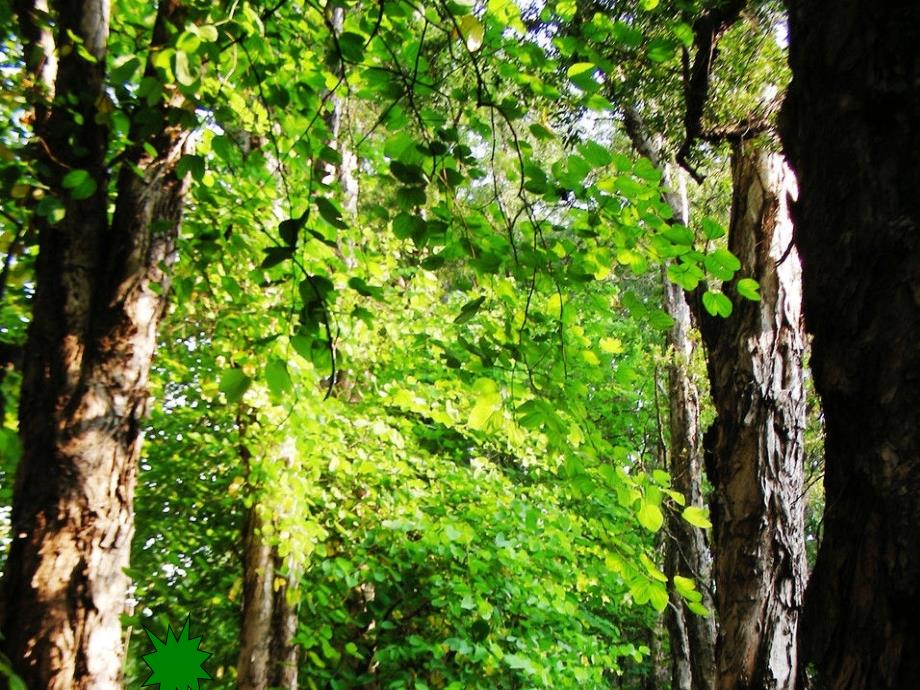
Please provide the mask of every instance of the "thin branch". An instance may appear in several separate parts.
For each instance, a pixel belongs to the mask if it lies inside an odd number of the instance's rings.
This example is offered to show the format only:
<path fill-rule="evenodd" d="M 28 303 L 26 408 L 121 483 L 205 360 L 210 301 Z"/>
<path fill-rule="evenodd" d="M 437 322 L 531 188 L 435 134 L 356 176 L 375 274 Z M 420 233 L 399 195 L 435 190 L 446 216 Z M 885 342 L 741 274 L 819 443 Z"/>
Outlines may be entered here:
<path fill-rule="evenodd" d="M 695 22 L 693 26 L 695 54 L 691 65 L 689 56 L 685 51 L 684 62 L 685 138 L 676 155 L 677 162 L 698 182 L 702 182 L 703 176 L 693 168 L 689 162 L 689 155 L 694 144 L 703 134 L 702 120 L 709 93 L 712 68 L 717 56 L 717 44 L 726 31 L 736 22 L 747 5 L 747 0 L 728 0 L 728 1 L 703 13 Z"/>

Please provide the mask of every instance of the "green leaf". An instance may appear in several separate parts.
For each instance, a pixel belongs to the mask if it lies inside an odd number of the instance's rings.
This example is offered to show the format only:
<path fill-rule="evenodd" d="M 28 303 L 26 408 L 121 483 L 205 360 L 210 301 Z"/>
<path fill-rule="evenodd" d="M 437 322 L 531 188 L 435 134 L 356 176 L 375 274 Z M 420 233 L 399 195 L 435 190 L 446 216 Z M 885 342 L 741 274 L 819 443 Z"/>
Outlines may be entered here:
<path fill-rule="evenodd" d="M 363 296 L 372 298 L 383 301 L 383 291 L 381 287 L 369 285 L 361 278 L 356 276 L 349 279 L 348 286 L 350 287 Z"/>
<path fill-rule="evenodd" d="M 652 469 L 652 477 L 655 482 L 663 486 L 668 486 L 670 482 L 671 478 L 668 472 L 660 469 Z"/>
<path fill-rule="evenodd" d="M 422 217 L 405 212 L 401 212 L 396 215 L 392 222 L 392 227 L 394 235 L 400 239 L 406 239 L 413 237 L 422 232 L 426 229 L 426 222 Z"/>
<path fill-rule="evenodd" d="M 181 33 L 176 42 L 176 46 L 179 51 L 189 54 L 193 54 L 197 52 L 201 44 L 201 39 L 197 32 L 189 31 L 185 31 Z"/>
<path fill-rule="evenodd" d="M 390 170 L 394 177 L 401 182 L 408 185 L 423 185 L 427 183 L 427 179 L 423 170 L 420 166 L 413 164 L 409 164 L 396 160 L 390 162 Z"/>
<path fill-rule="evenodd" d="M 97 188 L 97 184 L 88 171 L 80 169 L 75 169 L 68 172 L 62 179 L 61 183 L 63 188 L 70 190 L 70 196 L 76 200 L 82 200 L 91 197 L 95 192 Z"/>
<path fill-rule="evenodd" d="M 654 583 L 650 585 L 648 592 L 650 602 L 655 610 L 662 613 L 667 607 L 669 599 L 666 588 L 661 583 Z"/>
<path fill-rule="evenodd" d="M 709 240 L 714 240 L 723 237 L 726 233 L 725 229 L 716 221 L 709 217 L 704 217 L 701 222 L 701 228 L 705 237 Z"/>
<path fill-rule="evenodd" d="M 190 66 L 188 54 L 184 51 L 179 50 L 175 52 L 174 61 L 174 71 L 177 81 L 184 86 L 191 86 L 197 79 L 197 75 L 193 75 L 190 70 Z"/>
<path fill-rule="evenodd" d="M 759 285 L 757 281 L 749 278 L 741 278 L 736 285 L 736 289 L 739 295 L 744 298 L 753 301 L 760 301 L 761 297 L 759 293 Z"/>
<path fill-rule="evenodd" d="M 718 279 L 725 281 L 731 280 L 735 272 L 741 268 L 741 262 L 727 249 L 720 247 L 704 257 L 704 264 L 707 270 Z"/>
<path fill-rule="evenodd" d="M 667 330 L 673 327 L 675 322 L 673 318 L 661 309 L 654 309 L 649 315 L 649 323 L 655 328 L 662 331 Z"/>
<path fill-rule="evenodd" d="M 282 240 L 288 247 L 296 247 L 299 232 L 305 224 L 306 216 L 302 216 L 299 218 L 293 218 L 282 221 L 279 225 L 279 233 Z"/>
<path fill-rule="evenodd" d="M 264 250 L 266 255 L 261 264 L 262 269 L 267 269 L 279 264 L 293 256 L 294 251 L 293 247 L 288 246 L 286 247 L 271 247 Z"/>
<path fill-rule="evenodd" d="M 459 26 L 467 49 L 471 52 L 477 51 L 482 45 L 484 37 L 485 27 L 475 16 L 470 14 L 463 17 L 459 20 Z"/>
<path fill-rule="evenodd" d="M 669 39 L 661 38 L 656 38 L 649 42 L 648 49 L 648 56 L 651 61 L 658 63 L 663 63 L 673 58 L 676 52 L 677 46 L 675 42 Z"/>
<path fill-rule="evenodd" d="M 675 589 L 680 596 L 689 602 L 698 602 L 702 600 L 702 595 L 695 587 L 695 582 L 691 579 L 676 574 L 673 578 Z"/>
<path fill-rule="evenodd" d="M 461 324 L 470 321 L 475 315 L 485 301 L 485 296 L 481 296 L 464 304 L 459 313 L 454 319 L 454 323 Z"/>
<path fill-rule="evenodd" d="M 612 33 L 615 40 L 620 43 L 629 48 L 638 48 L 641 44 L 644 38 L 642 33 L 621 20 L 617 20 L 614 24 Z"/>
<path fill-rule="evenodd" d="M 689 506 L 683 510 L 682 515 L 685 521 L 694 526 L 699 528 L 708 529 L 712 527 L 712 524 L 709 519 L 708 515 L 708 511 L 704 508 L 696 506 Z"/>
<path fill-rule="evenodd" d="M 286 363 L 279 359 L 273 357 L 265 367 L 265 377 L 270 393 L 276 397 L 281 397 L 282 395 L 291 391 L 293 387 Z"/>
<path fill-rule="evenodd" d="M 348 61 L 354 63 L 360 63 L 364 60 L 365 50 L 364 46 L 366 41 L 365 37 L 353 32 L 344 32 L 338 38 L 338 44 L 341 50 L 343 58 Z"/>
<path fill-rule="evenodd" d="M 687 606 L 689 610 L 697 615 L 704 617 L 707 617 L 711 615 L 709 610 L 702 604 L 698 602 L 688 602 Z"/>
<path fill-rule="evenodd" d="M 251 379 L 238 368 L 230 368 L 225 370 L 221 373 L 219 387 L 220 392 L 224 393 L 228 403 L 231 404 L 238 402 L 249 387 L 251 383 Z"/>
<path fill-rule="evenodd" d="M 472 409 L 467 422 L 470 428 L 477 430 L 486 430 L 496 412 L 500 409 L 502 402 L 501 394 L 496 383 L 490 379 L 480 378 L 475 383 L 473 388 L 477 394 L 477 401 Z"/>
<path fill-rule="evenodd" d="M 546 127 L 538 123 L 533 123 L 529 128 L 531 133 L 539 140 L 551 140 L 556 138 L 556 134 Z"/>
<path fill-rule="evenodd" d="M 567 76 L 574 85 L 583 91 L 593 91 L 598 89 L 600 85 L 594 75 L 598 68 L 593 63 L 583 62 L 579 62 L 570 66 L 567 71 Z"/>
<path fill-rule="evenodd" d="M 650 531 L 656 532 L 662 527 L 664 518 L 662 512 L 658 506 L 649 502 L 643 501 L 637 514 L 638 519 L 641 525 Z"/>
<path fill-rule="evenodd" d="M 48 219 L 49 222 L 53 225 L 59 222 L 66 216 L 66 210 L 63 204 L 54 196 L 47 195 L 36 205 L 36 210 L 37 214 Z"/>
<path fill-rule="evenodd" d="M 213 25 L 202 25 L 198 27 L 198 34 L 202 41 L 209 42 L 216 42 L 219 36 L 217 27 Z"/>
<path fill-rule="evenodd" d="M 89 172 L 82 169 L 75 169 L 68 172 L 63 178 L 61 182 L 63 188 L 68 189 L 74 189 L 84 184 L 91 179 Z"/>
<path fill-rule="evenodd" d="M 333 226 L 339 229 L 347 229 L 348 225 L 343 221 L 342 213 L 334 203 L 324 197 L 316 197 L 314 201 L 321 216 L 325 220 Z"/>
<path fill-rule="evenodd" d="M 727 317 L 731 315 L 732 311 L 732 305 L 730 300 L 722 293 L 709 290 L 702 295 L 703 305 L 707 312 L 714 316 L 718 316 Z"/>
<path fill-rule="evenodd" d="M 289 337 L 289 340 L 296 353 L 308 361 L 312 360 L 313 354 L 313 339 L 301 334 L 296 334 Z"/>
<path fill-rule="evenodd" d="M 601 145 L 594 141 L 589 140 L 578 145 L 578 149 L 584 158 L 594 167 L 604 167 L 608 165 L 613 161 L 612 156 L 607 147 Z"/>

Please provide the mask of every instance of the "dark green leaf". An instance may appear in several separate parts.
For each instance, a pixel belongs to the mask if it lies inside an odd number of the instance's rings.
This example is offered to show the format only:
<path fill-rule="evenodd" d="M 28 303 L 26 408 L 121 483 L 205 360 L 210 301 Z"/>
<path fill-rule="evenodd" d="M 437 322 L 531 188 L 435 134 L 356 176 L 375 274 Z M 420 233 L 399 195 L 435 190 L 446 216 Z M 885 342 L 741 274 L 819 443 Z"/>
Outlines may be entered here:
<path fill-rule="evenodd" d="M 461 324 L 467 322 L 473 318 L 485 301 L 485 296 L 481 296 L 466 303 L 461 309 L 454 321 L 454 323 Z"/>
<path fill-rule="evenodd" d="M 294 251 L 293 247 L 271 247 L 264 250 L 266 255 L 261 264 L 262 269 L 267 269 L 277 265 L 292 257 Z"/>
<path fill-rule="evenodd" d="M 333 226 L 339 229 L 347 229 L 348 225 L 344 221 L 341 212 L 335 204 L 324 197 L 315 197 L 314 201 L 321 216 L 325 220 Z"/>

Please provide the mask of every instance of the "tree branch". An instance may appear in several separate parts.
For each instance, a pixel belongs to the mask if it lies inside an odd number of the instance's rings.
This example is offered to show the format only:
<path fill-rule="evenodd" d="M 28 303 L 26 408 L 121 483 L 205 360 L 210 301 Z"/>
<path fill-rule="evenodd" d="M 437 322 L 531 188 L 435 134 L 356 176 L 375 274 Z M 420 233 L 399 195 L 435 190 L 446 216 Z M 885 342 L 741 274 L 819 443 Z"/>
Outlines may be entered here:
<path fill-rule="evenodd" d="M 698 183 L 704 179 L 689 163 L 689 155 L 694 144 L 704 132 L 702 122 L 704 110 L 709 94 L 711 70 L 717 55 L 717 44 L 726 31 L 737 21 L 747 4 L 747 0 L 729 0 L 704 12 L 695 22 L 693 26 L 695 54 L 691 65 L 686 52 L 684 62 L 685 138 L 676 155 L 676 160 Z"/>

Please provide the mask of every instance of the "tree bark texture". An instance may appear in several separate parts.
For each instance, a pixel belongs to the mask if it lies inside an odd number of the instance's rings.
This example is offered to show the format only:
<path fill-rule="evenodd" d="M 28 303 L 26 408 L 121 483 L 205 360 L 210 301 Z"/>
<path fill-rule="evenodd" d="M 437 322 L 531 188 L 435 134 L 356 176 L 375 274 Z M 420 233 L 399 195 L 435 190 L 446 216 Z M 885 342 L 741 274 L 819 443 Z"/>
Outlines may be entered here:
<path fill-rule="evenodd" d="M 240 647 L 237 668 L 237 690 L 266 690 L 270 688 L 297 690 L 300 649 L 294 641 L 299 622 L 298 608 L 291 595 L 300 585 L 297 570 L 291 567 L 285 568 L 284 560 L 278 553 L 278 548 L 267 539 L 265 532 L 266 521 L 271 519 L 266 507 L 256 500 L 249 511 L 244 537 L 245 551 L 243 567 L 243 605 L 241 614 Z M 240 444 L 240 455 L 248 476 L 251 468 L 252 454 L 244 442 Z M 238 420 L 241 436 L 245 436 L 245 425 Z M 292 442 L 285 452 L 297 452 Z M 293 457 L 287 457 L 285 461 L 289 468 L 293 463 Z"/>
<path fill-rule="evenodd" d="M 920 632 L 915 611 L 920 610 L 920 321 L 920 46 L 920 4 L 914 1 L 840 0 L 831 4 L 808 0 L 790 0 L 790 62 L 794 76 L 781 121 L 784 145 L 799 178 L 801 197 L 795 206 L 796 240 L 803 262 L 805 317 L 813 339 L 811 360 L 816 389 L 822 399 L 826 426 L 826 454 L 824 535 L 806 597 L 801 636 L 801 656 L 816 670 L 818 688 L 840 690 L 920 688 Z"/>
<path fill-rule="evenodd" d="M 239 658 L 237 668 L 237 690 L 266 690 L 270 688 L 283 688 L 287 690 L 297 690 L 300 650 L 294 641 L 299 621 L 297 606 L 287 594 L 297 589 L 299 582 L 294 572 L 284 575 L 284 562 L 277 554 L 277 548 L 272 546 L 262 535 L 263 509 L 253 505 L 247 521 L 242 615 Z"/>
<path fill-rule="evenodd" d="M 692 334 L 693 325 L 691 309 L 682 289 L 668 280 L 662 271 L 663 308 L 675 323 L 665 336 L 668 348 L 669 470 L 674 488 L 685 496 L 689 505 L 702 507 L 704 503 L 702 488 L 703 452 L 700 424 L 700 395 L 689 369 L 697 346 Z M 690 611 L 681 597 L 672 590 L 665 621 L 668 629 L 672 656 L 672 689 L 712 690 L 715 680 L 715 653 L 717 626 L 714 617 L 702 617 Z M 713 612 L 714 608 L 710 587 L 712 582 L 712 560 L 705 533 L 684 520 L 681 515 L 671 512 L 666 519 L 670 537 L 665 548 L 665 573 L 671 579 L 675 574 L 694 579 L 699 583 L 703 606 Z M 664 199 L 671 209 L 676 222 L 686 224 L 689 219 L 689 208 L 683 177 L 662 159 L 660 142 L 648 132 L 638 112 L 633 108 L 625 108 L 624 125 L 636 151 L 645 156 L 663 173 Z"/>
<path fill-rule="evenodd" d="M 688 505 L 701 507 L 705 504 L 702 492 L 703 451 L 700 427 L 700 404 L 699 391 L 689 369 L 697 345 L 691 334 L 691 312 L 682 289 L 664 278 L 664 307 L 675 323 L 666 335 L 671 357 L 668 369 L 670 449 L 669 470 L 674 488 L 685 496 Z M 679 575 L 697 580 L 703 599 L 701 603 L 711 611 L 715 610 L 709 587 L 712 580 L 712 559 L 704 531 L 690 524 L 676 511 L 668 515 L 668 528 L 673 538 L 668 541 L 665 568 L 669 578 Z M 691 687 L 695 690 L 712 690 L 715 678 L 716 621 L 712 616 L 704 617 L 691 612 L 678 594 L 672 592 L 670 617 L 678 613 L 682 617 L 688 642 L 688 658 L 692 673 Z"/>
<path fill-rule="evenodd" d="M 0 596 L 1 647 L 29 688 L 114 690 L 120 688 L 123 656 L 120 619 L 127 595 L 128 579 L 123 570 L 128 564 L 133 526 L 133 499 L 142 419 L 146 411 L 148 376 L 155 345 L 157 326 L 165 307 L 185 186 L 174 171 L 187 139 L 182 128 L 170 120 L 168 110 L 158 105 L 149 113 L 158 126 L 146 136 L 133 126 L 131 139 L 139 143 L 125 154 L 141 175 L 122 167 L 112 221 L 108 217 L 108 130 L 96 111 L 103 99 L 109 10 L 106 0 L 52 2 L 58 62 L 54 83 L 46 86 L 56 99 L 35 108 L 36 166 L 44 184 L 65 204 L 66 216 L 55 225 L 40 217 L 34 218 L 39 239 L 33 316 L 25 349 L 19 425 L 24 448 L 14 486 L 11 545 Z M 97 186 L 88 198 L 75 200 L 61 182 L 65 174 L 76 169 L 87 171 Z M 177 2 L 163 2 L 154 31 L 154 43 L 166 40 L 166 23 L 179 11 Z M 32 9 L 19 3 L 21 26 L 36 22 Z M 82 59 L 70 36 L 77 36 L 96 61 Z M 26 51 L 39 50 L 45 41 L 42 31 L 32 31 L 38 42 L 26 44 Z M 155 157 L 141 147 L 142 140 L 154 146 Z M 36 69 L 46 70 L 47 61 L 33 59 Z M 83 116 L 79 124 L 72 115 L 74 108 Z"/>
<path fill-rule="evenodd" d="M 240 652 L 237 667 L 237 690 L 266 690 L 269 686 L 271 659 L 274 567 L 274 560 L 271 547 L 261 536 L 262 522 L 259 507 L 255 505 L 250 509 L 247 521 L 245 540 L 244 574 L 242 620 L 240 631 Z"/>
<path fill-rule="evenodd" d="M 730 250 L 743 264 L 736 277 L 753 276 L 760 284 L 761 301 L 749 301 L 737 294 L 734 283 L 723 286 L 735 305 L 731 316 L 722 320 L 699 311 L 716 419 L 706 434 L 707 474 L 714 487 L 711 501 L 713 529 L 717 612 L 720 624 L 717 654 L 717 689 L 781 690 L 794 688 L 798 671 L 796 634 L 806 575 L 802 495 L 805 410 L 802 365 L 805 343 L 801 309 L 801 269 L 793 247 L 787 197 L 795 192 L 795 181 L 781 157 L 744 143 L 735 147 L 732 158 L 733 198 L 728 241 Z"/>
<path fill-rule="evenodd" d="M 688 505 L 701 507 L 705 504 L 702 489 L 703 459 L 702 435 L 700 429 L 700 394 L 690 369 L 697 344 L 693 337 L 691 310 L 682 288 L 670 282 L 663 272 L 663 308 L 675 322 L 666 335 L 670 358 L 668 365 L 668 381 L 670 457 L 669 470 L 674 488 L 685 496 Z M 701 602 L 710 612 L 714 610 L 710 587 L 712 580 L 712 560 L 705 533 L 685 520 L 674 511 L 668 515 L 668 528 L 672 538 L 668 541 L 665 568 L 669 578 L 679 575 L 696 579 L 703 597 Z M 669 616 L 680 615 L 689 644 L 687 649 L 693 690 L 712 690 L 715 678 L 715 649 L 717 632 L 715 618 L 698 615 L 690 611 L 680 596 L 672 592 Z M 675 189 L 675 173 L 666 166 L 664 180 L 670 191 L 666 198 L 677 219 L 686 224 L 690 215 L 685 190 Z M 676 629 L 673 640 L 680 632 Z"/>

